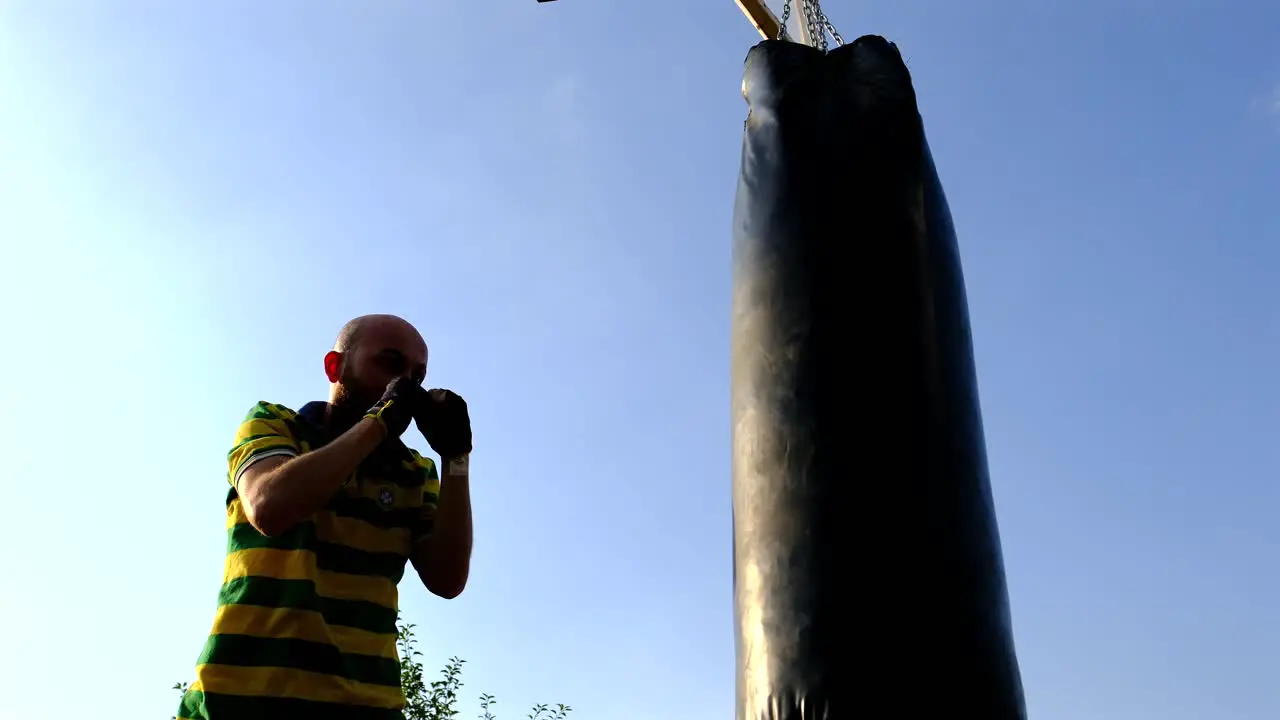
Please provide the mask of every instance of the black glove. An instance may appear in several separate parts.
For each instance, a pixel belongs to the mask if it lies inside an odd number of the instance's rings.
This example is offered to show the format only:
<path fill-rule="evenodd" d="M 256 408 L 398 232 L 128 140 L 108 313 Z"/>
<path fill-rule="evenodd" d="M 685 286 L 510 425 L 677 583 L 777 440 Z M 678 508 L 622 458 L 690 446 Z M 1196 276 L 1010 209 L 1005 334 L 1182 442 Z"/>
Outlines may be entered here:
<path fill-rule="evenodd" d="M 365 413 L 365 418 L 375 418 L 385 428 L 388 438 L 397 438 L 404 433 L 415 414 L 425 403 L 425 391 L 414 379 L 407 377 L 400 377 L 389 383 L 381 399 Z"/>
<path fill-rule="evenodd" d="M 432 448 L 445 461 L 460 458 L 472 452 L 472 431 L 466 403 L 460 396 L 450 390 L 434 389 L 426 392 L 426 396 L 415 416 L 417 426 Z"/>

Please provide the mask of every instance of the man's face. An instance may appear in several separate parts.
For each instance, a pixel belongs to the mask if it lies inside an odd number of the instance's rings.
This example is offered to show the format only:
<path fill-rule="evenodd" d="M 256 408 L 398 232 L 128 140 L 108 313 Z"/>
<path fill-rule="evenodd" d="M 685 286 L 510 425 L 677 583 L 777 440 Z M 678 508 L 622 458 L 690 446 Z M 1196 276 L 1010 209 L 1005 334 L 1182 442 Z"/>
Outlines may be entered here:
<path fill-rule="evenodd" d="M 363 406 L 370 406 L 379 399 L 390 382 L 398 377 L 410 376 L 420 383 L 425 379 L 427 363 L 427 348 L 420 335 L 408 323 L 386 322 L 376 324 L 361 331 L 353 348 L 344 353 L 340 380 L 341 394 L 349 402 Z"/>

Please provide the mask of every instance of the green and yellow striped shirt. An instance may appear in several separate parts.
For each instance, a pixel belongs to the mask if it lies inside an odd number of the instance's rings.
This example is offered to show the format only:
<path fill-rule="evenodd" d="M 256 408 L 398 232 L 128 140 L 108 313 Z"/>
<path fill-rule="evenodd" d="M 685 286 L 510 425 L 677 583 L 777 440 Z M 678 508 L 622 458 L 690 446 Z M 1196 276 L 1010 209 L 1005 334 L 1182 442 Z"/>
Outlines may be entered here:
<path fill-rule="evenodd" d="M 309 403 L 299 414 L 280 405 L 259 402 L 242 422 L 228 457 L 230 489 L 226 506 L 228 543 L 223 580 L 212 630 L 197 663 L 196 680 L 183 698 L 177 717 L 184 720 L 244 720 L 302 718 L 309 720 L 399 720 L 403 704 L 396 644 L 397 588 L 413 546 L 430 532 L 440 486 L 435 463 L 410 449 L 365 461 L 321 511 L 285 532 L 268 538 L 249 525 L 234 484 L 249 465 L 266 457 L 303 454 L 325 443 L 324 403 Z"/>

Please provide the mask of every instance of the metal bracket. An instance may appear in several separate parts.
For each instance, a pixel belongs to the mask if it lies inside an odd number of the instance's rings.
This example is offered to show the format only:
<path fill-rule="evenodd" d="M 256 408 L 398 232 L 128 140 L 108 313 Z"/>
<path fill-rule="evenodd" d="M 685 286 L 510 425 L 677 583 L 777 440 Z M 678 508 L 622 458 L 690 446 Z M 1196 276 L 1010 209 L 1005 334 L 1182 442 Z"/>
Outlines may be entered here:
<path fill-rule="evenodd" d="M 738 6 L 757 30 L 763 39 L 777 39 L 780 34 L 780 22 L 776 15 L 772 12 L 763 0 L 736 0 Z"/>
<path fill-rule="evenodd" d="M 738 6 L 764 39 L 776 39 L 780 37 L 781 21 L 771 10 L 764 0 L 736 0 Z M 789 38 L 799 43 L 815 47 L 819 45 L 820 39 L 812 36 L 810 29 L 808 3 L 792 0 L 790 16 L 796 32 L 788 32 Z"/>
<path fill-rule="evenodd" d="M 773 13 L 764 0 L 735 0 L 738 6 L 759 33 L 763 39 L 775 39 L 780 36 L 781 23 L 778 17 Z M 798 31 L 796 39 L 803 44 L 813 46 L 817 44 L 816 39 L 812 37 L 809 30 L 807 3 L 795 2 L 793 8 Z M 540 3 L 551 2 L 556 0 L 536 0 Z"/>

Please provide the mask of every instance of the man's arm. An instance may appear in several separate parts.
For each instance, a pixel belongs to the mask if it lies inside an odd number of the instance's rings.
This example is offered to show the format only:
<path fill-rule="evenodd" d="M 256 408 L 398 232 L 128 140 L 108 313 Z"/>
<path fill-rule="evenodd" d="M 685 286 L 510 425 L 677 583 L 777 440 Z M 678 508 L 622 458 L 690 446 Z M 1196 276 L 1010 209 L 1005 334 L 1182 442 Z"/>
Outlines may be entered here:
<path fill-rule="evenodd" d="M 386 435 L 386 428 L 376 418 L 366 417 L 336 439 L 321 448 L 293 457 L 271 456 L 251 464 L 241 472 L 235 487 L 249 521 L 262 535 L 271 536 L 284 532 L 322 508 L 363 459 L 377 447 Z"/>
<path fill-rule="evenodd" d="M 468 582 L 473 542 L 472 512 L 470 499 L 468 458 L 464 456 L 460 459 L 446 460 L 432 528 L 415 546 L 411 559 L 414 567 L 425 587 L 434 594 L 446 599 L 455 598 L 463 592 Z"/>

